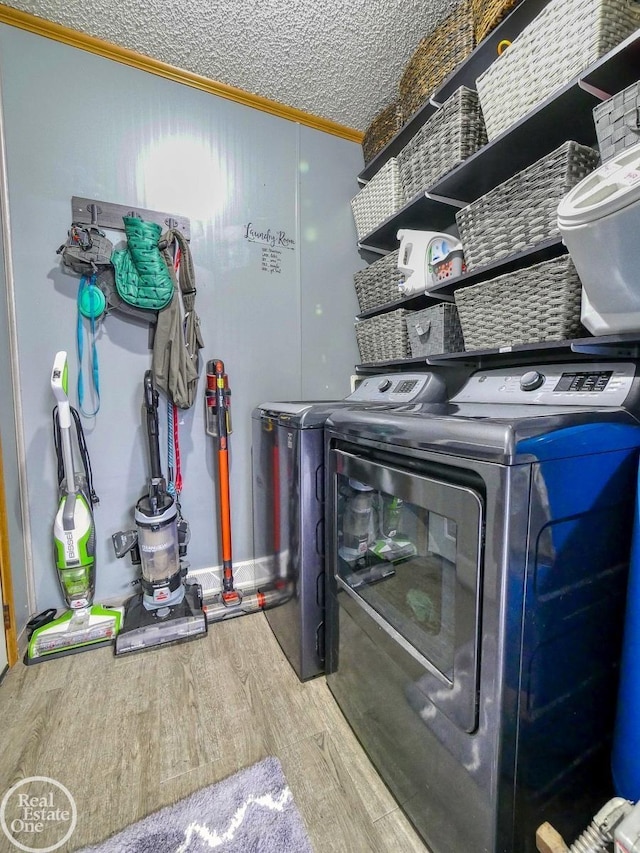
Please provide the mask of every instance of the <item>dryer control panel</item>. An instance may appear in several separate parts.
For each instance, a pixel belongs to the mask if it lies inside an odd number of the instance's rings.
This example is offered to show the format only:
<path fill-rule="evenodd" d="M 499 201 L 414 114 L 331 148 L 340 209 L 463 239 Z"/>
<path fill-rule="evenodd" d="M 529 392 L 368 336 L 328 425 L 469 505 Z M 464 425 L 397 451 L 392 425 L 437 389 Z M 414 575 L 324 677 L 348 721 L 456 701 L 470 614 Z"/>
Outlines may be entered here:
<path fill-rule="evenodd" d="M 635 375 L 635 366 L 630 363 L 610 362 L 606 363 L 575 362 L 569 363 L 481 370 L 472 375 L 461 390 L 451 399 L 451 403 L 498 403 L 531 404 L 557 406 L 621 406 L 629 394 Z"/>
<path fill-rule="evenodd" d="M 367 377 L 358 386 L 353 393 L 346 398 L 349 402 L 386 402 L 396 404 L 403 404 L 415 402 L 438 402 L 445 399 L 445 384 L 441 377 L 431 372 L 421 373 L 403 373 L 389 374 Z"/>

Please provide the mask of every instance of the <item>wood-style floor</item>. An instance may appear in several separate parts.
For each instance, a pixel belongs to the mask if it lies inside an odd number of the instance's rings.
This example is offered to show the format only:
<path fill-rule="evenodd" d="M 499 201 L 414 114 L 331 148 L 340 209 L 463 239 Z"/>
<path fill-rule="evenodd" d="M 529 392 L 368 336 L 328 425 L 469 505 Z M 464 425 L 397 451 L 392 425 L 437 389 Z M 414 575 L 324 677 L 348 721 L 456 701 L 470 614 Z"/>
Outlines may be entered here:
<path fill-rule="evenodd" d="M 279 758 L 316 853 L 374 851 L 378 853 L 425 853 L 425 848 L 369 762 L 334 701 L 323 677 L 301 685 L 283 654 L 262 613 L 211 625 L 208 637 L 185 644 L 117 659 L 107 647 L 26 668 L 21 662 L 8 672 L 0 687 L 0 794 L 25 777 L 40 775 L 55 778 L 69 789 L 77 802 L 78 822 L 67 851 L 98 842 L 144 816 L 271 755 Z M 0 851 L 16 851 L 0 832 Z"/>

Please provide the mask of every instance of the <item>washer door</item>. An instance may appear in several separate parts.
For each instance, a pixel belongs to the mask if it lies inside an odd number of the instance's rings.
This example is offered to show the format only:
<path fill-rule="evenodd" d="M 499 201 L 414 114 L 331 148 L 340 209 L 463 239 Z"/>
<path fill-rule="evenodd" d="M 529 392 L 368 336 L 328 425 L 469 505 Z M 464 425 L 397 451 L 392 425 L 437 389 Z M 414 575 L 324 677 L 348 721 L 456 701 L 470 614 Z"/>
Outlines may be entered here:
<path fill-rule="evenodd" d="M 396 644 L 422 666 L 424 673 L 417 683 L 421 692 L 456 725 L 470 733 L 477 727 L 477 690 L 479 659 L 479 601 L 483 507 L 481 495 L 468 486 L 440 480 L 413 470 L 405 470 L 339 450 L 332 450 L 334 524 L 333 529 L 334 573 L 337 589 L 347 594 Z"/>

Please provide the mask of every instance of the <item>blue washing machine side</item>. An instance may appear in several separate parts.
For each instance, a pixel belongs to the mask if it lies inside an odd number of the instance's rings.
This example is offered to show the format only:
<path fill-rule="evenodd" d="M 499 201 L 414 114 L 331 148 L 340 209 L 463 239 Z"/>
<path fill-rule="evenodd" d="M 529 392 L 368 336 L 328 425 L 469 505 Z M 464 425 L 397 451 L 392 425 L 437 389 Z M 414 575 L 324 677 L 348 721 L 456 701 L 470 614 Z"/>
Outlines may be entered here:
<path fill-rule="evenodd" d="M 627 591 L 624 633 L 611 764 L 614 786 L 618 795 L 633 801 L 640 800 L 640 502 L 640 469 L 637 477 L 631 551 Z M 565 457 L 592 456 L 591 474 L 599 467 L 598 455 L 626 448 L 640 447 L 640 428 L 626 425 L 601 423 L 580 425 L 519 442 L 517 451 L 532 454 L 541 461 Z M 558 495 L 563 491 L 548 483 L 551 495 Z M 601 464 L 606 467 L 608 463 L 606 455 L 601 457 Z M 581 477 L 580 488 L 588 487 Z"/>
<path fill-rule="evenodd" d="M 637 488 L 627 598 L 623 647 L 615 731 L 612 754 L 612 768 L 614 784 L 617 794 L 629 800 L 636 801 L 640 799 L 640 471 Z"/>

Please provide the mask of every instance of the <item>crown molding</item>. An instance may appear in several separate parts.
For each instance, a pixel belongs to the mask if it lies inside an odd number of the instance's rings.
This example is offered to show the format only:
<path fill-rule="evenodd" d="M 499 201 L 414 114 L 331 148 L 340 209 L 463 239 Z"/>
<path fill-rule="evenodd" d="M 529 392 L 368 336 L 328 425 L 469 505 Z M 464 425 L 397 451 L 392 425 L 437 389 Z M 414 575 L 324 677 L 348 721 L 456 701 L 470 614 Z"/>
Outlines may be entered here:
<path fill-rule="evenodd" d="M 358 143 L 362 143 L 363 135 L 360 131 L 246 91 L 179 68 L 128 49 L 22 11 L 0 4 L 0 22 L 68 45 L 200 90 L 311 128 Z"/>

